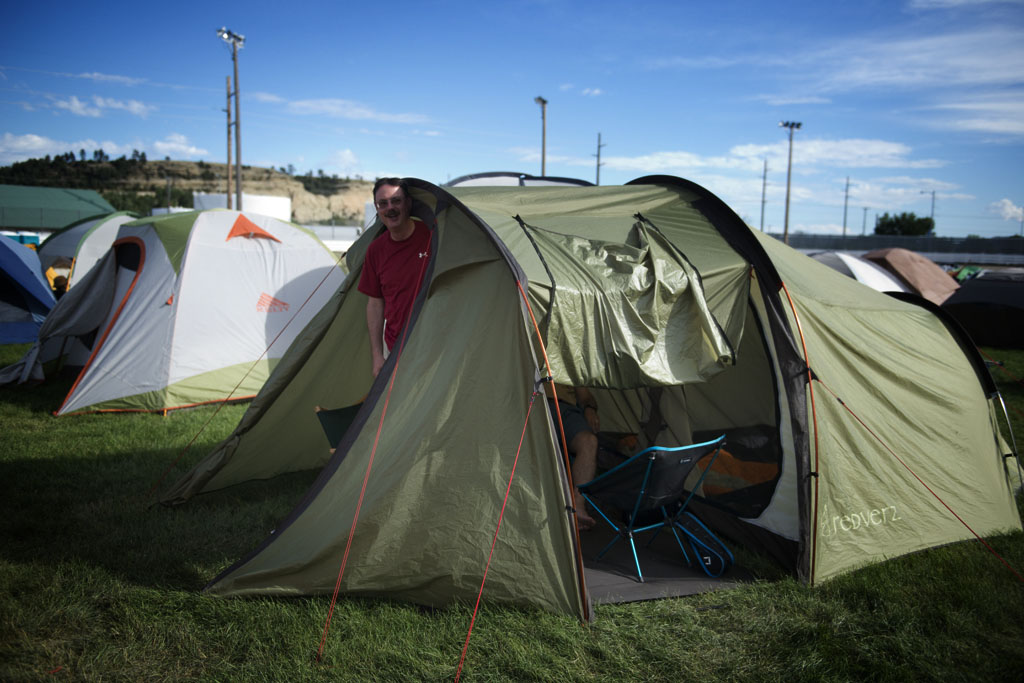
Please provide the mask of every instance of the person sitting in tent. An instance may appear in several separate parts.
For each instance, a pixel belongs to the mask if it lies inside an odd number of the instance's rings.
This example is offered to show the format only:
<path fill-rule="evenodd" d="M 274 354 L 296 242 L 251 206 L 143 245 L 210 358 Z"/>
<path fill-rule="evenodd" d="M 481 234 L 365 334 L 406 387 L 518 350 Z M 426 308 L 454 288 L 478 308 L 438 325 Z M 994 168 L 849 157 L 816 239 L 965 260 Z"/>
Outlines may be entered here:
<path fill-rule="evenodd" d="M 571 387 L 559 384 L 555 385 L 552 393 L 552 383 L 546 383 L 545 388 L 552 417 L 557 428 L 559 424 L 558 412 L 561 416 L 561 423 L 565 433 L 565 441 L 572 458 L 572 481 L 576 484 L 584 483 L 593 479 L 596 475 L 599 440 L 597 436 L 600 426 L 596 402 L 586 387 Z M 578 527 L 582 530 L 588 530 L 594 526 L 595 520 L 587 513 L 585 499 L 578 490 L 574 489 L 573 495 Z M 557 400 L 552 396 L 557 393 Z"/>
<path fill-rule="evenodd" d="M 405 181 L 398 178 L 381 178 L 375 183 L 373 194 L 378 216 L 387 230 L 369 245 L 357 290 L 368 296 L 366 315 L 372 358 L 373 375 L 377 375 L 398 338 L 410 314 L 429 258 L 431 234 L 427 225 L 411 216 L 412 201 Z"/>
<path fill-rule="evenodd" d="M 62 275 L 57 275 L 53 280 L 54 297 L 59 300 L 66 292 L 68 283 L 67 278 Z"/>

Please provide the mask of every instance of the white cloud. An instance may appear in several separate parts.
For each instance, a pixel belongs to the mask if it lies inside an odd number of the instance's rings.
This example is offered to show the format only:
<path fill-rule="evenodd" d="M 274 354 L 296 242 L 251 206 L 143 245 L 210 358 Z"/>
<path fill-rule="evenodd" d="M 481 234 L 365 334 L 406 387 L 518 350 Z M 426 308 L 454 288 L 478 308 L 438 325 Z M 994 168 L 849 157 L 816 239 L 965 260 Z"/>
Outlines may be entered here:
<path fill-rule="evenodd" d="M 1024 207 L 1017 206 L 1010 199 L 1004 198 L 996 202 L 994 202 L 988 206 L 990 212 L 997 214 L 1005 220 L 1011 220 L 1019 222 L 1024 220 Z"/>
<path fill-rule="evenodd" d="M 360 162 L 356 154 L 349 149 L 345 149 L 336 151 L 327 158 L 325 165 L 328 170 L 343 175 L 351 175 L 359 166 Z"/>
<path fill-rule="evenodd" d="M 6 132 L 0 140 L 0 164 L 5 165 L 32 158 L 37 158 L 49 155 L 61 154 L 71 150 L 68 145 L 46 137 L 32 134 L 16 135 Z"/>
<path fill-rule="evenodd" d="M 816 104 L 829 104 L 833 101 L 828 98 L 817 96 L 798 96 L 776 95 L 765 94 L 754 96 L 752 99 L 756 101 L 761 101 L 772 106 L 786 106 Z"/>
<path fill-rule="evenodd" d="M 768 64 L 767 60 L 758 57 L 736 56 L 727 58 L 714 56 L 708 56 L 696 58 L 677 56 L 673 57 L 651 59 L 646 62 L 646 66 L 651 69 L 718 69 L 754 63 L 759 64 Z M 777 64 L 779 60 L 772 60 Z"/>
<path fill-rule="evenodd" d="M 91 103 L 81 100 L 76 96 L 72 95 L 68 99 L 64 100 L 53 98 L 53 106 L 57 109 L 65 110 L 75 115 L 94 118 L 102 117 L 105 110 L 120 110 L 144 118 L 157 109 L 155 106 L 145 104 L 136 100 L 120 100 L 112 98 L 107 98 L 93 95 Z"/>
<path fill-rule="evenodd" d="M 935 105 L 932 109 L 947 112 L 950 116 L 942 123 L 944 127 L 960 130 L 1016 136 L 1024 135 L 1024 93 L 1000 93 L 999 94 L 961 95 L 954 101 Z"/>
<path fill-rule="evenodd" d="M 603 94 L 603 91 L 599 88 L 584 88 L 581 93 L 585 96 L 599 96 Z"/>
<path fill-rule="evenodd" d="M 735 169 L 754 170 L 761 167 L 762 160 L 735 156 L 704 157 L 686 151 L 662 151 L 632 157 L 618 156 L 602 156 L 602 164 L 613 170 L 650 173 L 712 168 L 717 169 Z M 593 160 L 588 160 L 587 165 L 593 165 Z"/>
<path fill-rule="evenodd" d="M 887 40 L 882 38 L 867 40 L 865 36 L 858 36 L 822 51 L 817 55 L 804 55 L 808 65 L 817 61 L 823 65 L 819 87 L 832 91 L 847 91 L 858 88 L 921 87 L 937 87 L 1015 85 L 1024 81 L 1024 45 L 1019 32 L 1008 29 L 989 30 Z"/>
<path fill-rule="evenodd" d="M 593 159 L 554 154 L 549 149 L 545 155 L 545 162 L 548 164 L 560 164 L 574 166 L 586 165 L 593 166 L 595 162 Z M 541 160 L 541 153 L 539 148 L 521 147 L 512 147 L 507 150 L 509 154 L 516 156 L 519 161 L 526 163 L 539 163 Z M 602 156 L 602 163 L 604 159 Z"/>
<path fill-rule="evenodd" d="M 138 85 L 146 82 L 147 79 L 116 75 L 105 74 L 94 72 L 92 73 L 67 74 L 76 77 L 101 82 L 107 82 L 130 86 Z"/>
<path fill-rule="evenodd" d="M 260 92 L 245 93 L 246 99 L 250 99 L 257 102 L 270 103 L 281 103 L 285 102 L 285 99 L 272 93 Z"/>
<path fill-rule="evenodd" d="M 0 165 L 5 165 L 33 158 L 41 158 L 47 156 L 54 156 L 72 152 L 78 157 L 80 150 L 85 150 L 89 159 L 92 152 L 99 149 L 112 158 L 130 154 L 133 149 L 140 149 L 144 146 L 138 142 L 133 145 L 122 145 L 109 140 L 98 142 L 90 138 L 71 142 L 58 140 L 33 134 L 17 135 L 6 133 L 0 140 Z"/>
<path fill-rule="evenodd" d="M 166 156 L 179 159 L 184 158 L 202 157 L 210 154 L 207 150 L 195 146 L 190 143 L 185 135 L 173 133 L 166 136 L 165 140 L 153 142 L 153 148 L 161 157 Z"/>
<path fill-rule="evenodd" d="M 301 115 L 318 115 L 355 120 L 372 120 L 382 122 L 411 124 L 426 123 L 428 118 L 422 115 L 409 113 L 393 114 L 378 112 L 367 106 L 354 101 L 339 99 L 316 99 L 291 102 L 288 106 L 290 112 Z"/>
<path fill-rule="evenodd" d="M 858 139 L 829 140 L 810 138 L 801 139 L 798 132 L 794 138 L 793 155 L 795 171 L 800 165 L 809 166 L 825 165 L 852 168 L 936 168 L 945 166 L 946 162 L 935 159 L 910 159 L 912 149 L 907 145 L 882 140 Z M 733 147 L 729 152 L 735 156 L 752 159 L 769 159 L 769 163 L 784 161 L 788 154 L 788 140 L 782 140 L 770 145 L 749 144 Z"/>
<path fill-rule="evenodd" d="M 122 101 L 111 98 L 105 98 L 98 96 L 93 96 L 94 105 L 102 109 L 113 109 L 126 111 L 142 118 L 147 118 L 148 114 L 157 109 L 155 106 L 145 104 L 135 100 Z"/>
<path fill-rule="evenodd" d="M 964 7 L 974 7 L 979 5 L 1009 2 L 1018 2 L 1021 0 L 910 0 L 907 6 L 911 9 L 932 10 L 950 9 Z"/>
<path fill-rule="evenodd" d="M 101 108 L 90 106 L 73 95 L 67 100 L 54 100 L 54 107 L 65 110 L 77 116 L 94 117 L 100 117 L 102 114 Z"/>

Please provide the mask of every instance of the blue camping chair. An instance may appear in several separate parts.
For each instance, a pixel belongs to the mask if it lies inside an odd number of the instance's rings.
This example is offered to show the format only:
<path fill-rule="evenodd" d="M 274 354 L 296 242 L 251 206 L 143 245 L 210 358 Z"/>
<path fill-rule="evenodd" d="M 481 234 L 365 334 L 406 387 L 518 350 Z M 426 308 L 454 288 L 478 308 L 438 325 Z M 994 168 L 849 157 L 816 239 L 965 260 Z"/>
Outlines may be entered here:
<path fill-rule="evenodd" d="M 690 547 L 703 571 L 710 577 L 717 577 L 735 560 L 727 547 L 692 514 L 687 511 L 687 506 L 723 447 L 725 435 L 711 441 L 680 447 L 649 447 L 590 481 L 578 486 L 584 497 L 617 534 L 598 555 L 598 560 L 621 539 L 628 538 L 640 583 L 644 582 L 634 540 L 635 534 L 648 531 L 660 532 L 663 528 L 670 528 L 689 566 L 693 564 L 685 546 Z M 685 481 L 698 461 L 709 454 L 713 455 L 691 491 L 685 488 Z M 624 521 L 616 522 L 604 511 L 610 508 L 622 512 Z M 652 522 L 658 515 L 660 520 Z"/>

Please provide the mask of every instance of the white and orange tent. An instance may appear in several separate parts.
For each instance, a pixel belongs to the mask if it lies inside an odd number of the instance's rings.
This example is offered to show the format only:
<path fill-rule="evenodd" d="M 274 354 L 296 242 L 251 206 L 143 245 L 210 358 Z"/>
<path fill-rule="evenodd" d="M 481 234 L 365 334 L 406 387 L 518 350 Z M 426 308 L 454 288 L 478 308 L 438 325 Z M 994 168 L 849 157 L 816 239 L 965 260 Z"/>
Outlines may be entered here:
<path fill-rule="evenodd" d="M 342 284 L 345 276 L 334 256 L 313 233 L 297 225 L 260 215 L 220 209 L 147 218 L 123 224 L 107 254 L 56 305 L 40 330 L 39 341 L 20 363 L 0 373 L 0 383 L 42 378 L 42 362 L 55 361 L 82 368 L 57 414 L 104 411 L 164 411 L 210 402 L 252 398 L 292 341 Z"/>
<path fill-rule="evenodd" d="M 72 263 L 71 269 L 67 275 L 69 288 L 84 277 L 109 249 L 116 237 L 121 225 L 139 218 L 137 214 L 126 211 L 94 216 L 73 223 L 47 237 L 39 247 L 38 251 L 41 267 L 44 273 L 62 263 Z"/>

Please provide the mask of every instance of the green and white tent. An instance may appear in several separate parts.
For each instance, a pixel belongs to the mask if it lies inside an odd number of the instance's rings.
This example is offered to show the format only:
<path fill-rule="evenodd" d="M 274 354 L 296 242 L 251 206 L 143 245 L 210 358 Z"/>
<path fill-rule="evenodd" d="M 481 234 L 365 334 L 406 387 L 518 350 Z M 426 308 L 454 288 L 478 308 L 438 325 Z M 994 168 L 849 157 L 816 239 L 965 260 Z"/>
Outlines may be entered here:
<path fill-rule="evenodd" d="M 44 272 L 63 259 L 73 264 L 68 278 L 68 288 L 80 281 L 107 252 L 116 238 L 121 225 L 139 218 L 136 213 L 121 211 L 92 217 L 76 222 L 48 236 L 38 249 L 41 266 Z"/>
<path fill-rule="evenodd" d="M 40 328 L 39 340 L 21 362 L 0 372 L 0 383 L 42 379 L 44 362 L 82 368 L 57 414 L 105 411 L 165 411 L 204 403 L 253 398 L 292 341 L 345 280 L 333 254 L 313 233 L 295 224 L 251 213 L 214 210 L 145 218 L 121 225 L 111 246 L 82 279 L 59 300 Z"/>
<path fill-rule="evenodd" d="M 705 480 L 699 513 L 732 540 L 773 556 L 805 581 L 816 583 L 868 563 L 952 542 L 1021 527 L 1007 473 L 1013 463 L 1000 436 L 993 383 L 967 340 L 926 302 L 880 294 L 751 229 L 708 190 L 678 178 L 647 177 L 622 187 L 441 187 L 411 179 L 414 212 L 432 228 L 432 258 L 404 337 L 376 379 L 371 376 L 363 296 L 356 288 L 366 248 L 382 227 L 367 231 L 347 254 L 351 277 L 296 340 L 231 436 L 165 493 L 165 503 L 299 469 L 321 468 L 310 491 L 259 547 L 215 578 L 206 591 L 220 596 L 331 594 L 340 575 L 341 594 L 388 596 L 434 606 L 476 599 L 503 508 L 484 593 L 486 600 L 531 605 L 588 618 L 591 600 L 571 506 L 571 482 L 538 381 L 550 373 L 558 383 L 592 387 L 604 431 L 638 435 L 639 444 L 679 445 L 724 432 L 729 453 Z M 351 419 L 332 452 L 316 406 Z"/>

